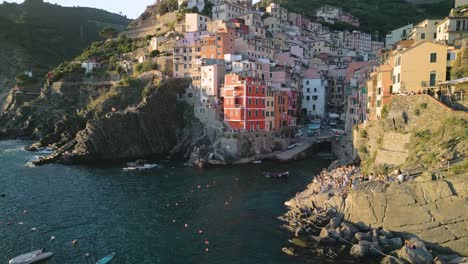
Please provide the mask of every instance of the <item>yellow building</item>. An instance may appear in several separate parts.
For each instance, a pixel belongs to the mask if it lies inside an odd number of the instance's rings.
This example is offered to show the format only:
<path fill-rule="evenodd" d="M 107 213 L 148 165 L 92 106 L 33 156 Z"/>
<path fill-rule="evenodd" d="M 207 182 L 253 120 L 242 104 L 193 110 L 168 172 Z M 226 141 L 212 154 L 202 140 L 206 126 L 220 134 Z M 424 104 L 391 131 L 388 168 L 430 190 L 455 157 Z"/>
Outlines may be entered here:
<path fill-rule="evenodd" d="M 416 92 L 431 88 L 431 89 L 436 88 L 439 82 L 446 81 L 447 71 L 447 46 L 442 44 L 427 42 L 420 42 L 420 43 L 407 48 L 394 51 L 393 54 L 394 67 L 392 76 L 393 82 L 393 92 L 397 93 Z"/>
<path fill-rule="evenodd" d="M 271 131 L 275 130 L 275 118 L 274 113 L 275 115 L 274 102 L 274 93 L 270 88 L 267 89 L 266 103 L 265 114 L 266 112 L 265 123 L 265 130 L 267 131 Z"/>

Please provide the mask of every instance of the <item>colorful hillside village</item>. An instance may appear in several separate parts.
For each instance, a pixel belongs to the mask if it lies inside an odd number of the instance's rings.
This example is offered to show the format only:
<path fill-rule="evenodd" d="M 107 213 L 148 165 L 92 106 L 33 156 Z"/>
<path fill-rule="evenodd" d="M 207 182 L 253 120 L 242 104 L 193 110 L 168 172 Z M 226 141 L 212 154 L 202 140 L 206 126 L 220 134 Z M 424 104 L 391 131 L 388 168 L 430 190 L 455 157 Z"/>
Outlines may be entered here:
<path fill-rule="evenodd" d="M 138 53 L 138 64 L 152 59 L 169 78 L 191 78 L 189 94 L 194 104 L 196 116 L 205 123 L 237 131 L 276 131 L 289 127 L 305 124 L 311 120 L 326 119 L 333 115 L 348 133 L 354 125 L 378 118 L 385 114 L 385 106 L 396 96 L 411 94 L 428 94 L 439 100 L 464 100 L 459 87 L 465 87 L 466 79 L 455 79 L 450 76 L 450 70 L 460 51 L 467 45 L 468 27 L 467 4 L 459 0 L 446 19 L 427 19 L 415 25 L 408 25 L 390 32 L 383 43 L 370 34 L 359 31 L 359 20 L 339 8 L 324 6 L 308 16 L 288 11 L 279 4 L 271 3 L 263 10 L 253 5 L 251 0 L 186 0 L 178 0 L 179 10 L 144 22 L 139 27 L 122 33 L 130 38 L 151 37 L 150 46 Z M 347 23 L 354 30 L 334 31 L 326 26 L 336 22 Z M 170 16 L 177 17 L 174 23 L 161 23 Z M 206 2 L 211 6 L 207 13 Z M 157 52 L 157 57 L 149 56 Z"/>

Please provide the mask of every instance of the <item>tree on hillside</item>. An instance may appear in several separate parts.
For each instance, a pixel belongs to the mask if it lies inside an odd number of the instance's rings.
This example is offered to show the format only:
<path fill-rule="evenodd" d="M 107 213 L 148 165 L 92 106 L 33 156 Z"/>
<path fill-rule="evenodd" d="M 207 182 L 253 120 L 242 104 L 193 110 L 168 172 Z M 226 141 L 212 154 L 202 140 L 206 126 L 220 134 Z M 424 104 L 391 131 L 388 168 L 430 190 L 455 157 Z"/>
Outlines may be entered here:
<path fill-rule="evenodd" d="M 172 12 L 178 9 L 178 1 L 176 0 L 163 0 L 158 3 L 157 10 L 158 14 L 162 15 L 169 12 Z"/>
<path fill-rule="evenodd" d="M 101 32 L 100 30 L 99 35 L 107 39 L 111 39 L 117 36 L 118 32 L 115 28 L 111 27 L 105 27 Z"/>

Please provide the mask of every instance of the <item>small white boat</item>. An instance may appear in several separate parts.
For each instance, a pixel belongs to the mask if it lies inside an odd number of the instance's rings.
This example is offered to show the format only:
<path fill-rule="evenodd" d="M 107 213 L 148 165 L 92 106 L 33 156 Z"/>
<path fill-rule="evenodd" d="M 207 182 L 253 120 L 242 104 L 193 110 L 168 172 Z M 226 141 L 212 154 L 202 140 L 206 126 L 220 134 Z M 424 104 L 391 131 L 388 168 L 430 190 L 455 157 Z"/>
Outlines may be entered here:
<path fill-rule="evenodd" d="M 45 260 L 53 256 L 53 253 L 49 252 L 43 252 L 46 250 L 44 249 L 40 250 L 38 250 L 28 253 L 18 256 L 14 258 L 9 261 L 9 264 L 29 264 L 34 263 Z"/>
<path fill-rule="evenodd" d="M 262 160 L 257 160 L 252 162 L 254 164 L 261 164 L 262 162 Z"/>
<path fill-rule="evenodd" d="M 157 164 L 147 164 L 145 160 L 137 160 L 137 161 L 125 164 L 128 166 L 122 169 L 125 171 L 130 171 L 147 170 L 157 168 L 160 166 Z"/>

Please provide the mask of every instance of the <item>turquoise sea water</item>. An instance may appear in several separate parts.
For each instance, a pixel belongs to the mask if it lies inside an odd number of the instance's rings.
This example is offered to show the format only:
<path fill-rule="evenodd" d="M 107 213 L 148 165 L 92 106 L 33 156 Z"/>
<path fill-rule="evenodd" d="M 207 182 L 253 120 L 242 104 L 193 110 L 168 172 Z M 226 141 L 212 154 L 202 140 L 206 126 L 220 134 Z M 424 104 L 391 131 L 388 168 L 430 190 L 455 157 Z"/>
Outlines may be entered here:
<path fill-rule="evenodd" d="M 284 202 L 306 187 L 313 176 L 330 163 L 330 159 L 317 156 L 310 159 L 289 164 L 266 163 L 258 165 L 202 170 L 197 170 L 174 163 L 160 163 L 164 168 L 142 173 L 123 172 L 119 164 L 96 166 L 74 166 L 52 165 L 32 168 L 24 165 L 37 154 L 22 150 L 26 143 L 18 141 L 1 141 L 0 146 L 0 192 L 7 195 L 0 199 L 0 263 L 6 263 L 11 257 L 45 247 L 56 255 L 46 263 L 94 263 L 100 258 L 112 252 L 118 253 L 113 263 L 224 263 L 323 263 L 320 259 L 290 257 L 281 252 L 281 247 L 287 245 L 288 234 L 279 228 L 280 222 L 275 218 L 285 212 Z M 291 171 L 289 180 L 274 180 L 264 178 L 261 173 L 264 168 Z M 71 245 L 74 239 L 78 240 L 78 245 Z M 49 240 L 53 236 L 57 238 L 53 241 Z M 89 258 L 84 257 L 86 253 L 90 254 Z"/>

